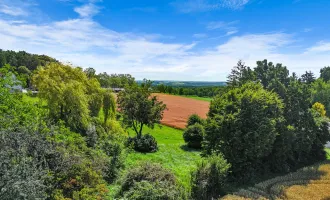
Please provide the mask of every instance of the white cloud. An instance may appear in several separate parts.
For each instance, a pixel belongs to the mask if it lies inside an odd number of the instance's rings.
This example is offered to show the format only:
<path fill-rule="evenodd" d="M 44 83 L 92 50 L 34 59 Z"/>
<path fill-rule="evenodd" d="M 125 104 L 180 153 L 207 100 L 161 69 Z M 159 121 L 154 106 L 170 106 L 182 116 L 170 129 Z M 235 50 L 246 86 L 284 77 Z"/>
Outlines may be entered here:
<path fill-rule="evenodd" d="M 235 30 L 231 30 L 233 31 L 228 31 L 226 34 L 226 36 L 229 36 L 237 33 L 239 31 Z"/>
<path fill-rule="evenodd" d="M 191 37 L 199 39 L 206 38 L 207 36 L 207 34 L 201 33 L 197 33 L 199 34 L 195 34 Z"/>
<path fill-rule="evenodd" d="M 224 29 L 236 29 L 236 28 L 232 26 L 236 24 L 240 21 L 223 22 L 225 21 L 212 21 L 214 22 L 209 22 L 206 27 L 209 30 Z"/>
<path fill-rule="evenodd" d="M 318 44 L 308 49 L 308 52 L 329 52 L 330 50 L 330 42 L 319 42 Z"/>
<path fill-rule="evenodd" d="M 6 5 L 0 5 L 0 12 L 6 14 L 6 15 L 17 16 L 25 16 L 29 14 L 21 8 L 8 6 Z"/>
<path fill-rule="evenodd" d="M 92 17 L 99 13 L 100 9 L 101 8 L 97 6 L 92 3 L 88 3 L 90 4 L 86 4 L 79 7 L 77 7 L 73 10 L 76 12 L 81 16 L 79 17 L 85 18 Z"/>
<path fill-rule="evenodd" d="M 221 21 L 212 21 L 214 22 L 209 22 L 206 27 L 209 30 L 215 30 L 219 29 L 224 31 L 227 33 L 223 36 L 229 36 L 238 33 L 238 28 L 234 26 L 236 24 L 240 22 L 238 21 L 227 22 Z"/>
<path fill-rule="evenodd" d="M 330 58 L 327 54 L 330 50 L 330 43 L 322 42 L 304 49 L 300 52 L 291 52 L 286 49 L 291 45 L 297 45 L 292 35 L 283 33 L 263 33 L 231 36 L 228 40 L 220 43 L 214 43 L 209 49 L 198 49 L 195 43 L 174 43 L 162 42 L 163 37 L 155 35 L 118 32 L 105 28 L 91 18 L 81 18 L 44 24 L 35 24 L 24 21 L 4 20 L 0 18 L 0 32 L 1 44 L 0 48 L 14 50 L 24 50 L 32 53 L 45 54 L 52 56 L 64 62 L 70 62 L 81 67 L 94 67 L 98 72 L 119 73 L 130 73 L 138 79 L 146 78 L 153 79 L 182 80 L 195 80 L 224 81 L 231 69 L 239 59 L 243 59 L 247 64 L 254 68 L 256 60 L 268 59 L 274 62 L 280 62 L 287 66 L 292 71 L 299 73 L 310 70 L 317 74 L 320 68 L 330 64 Z"/>
<path fill-rule="evenodd" d="M 181 1 L 183 0 L 179 0 L 177 1 L 172 3 L 179 11 L 184 13 L 197 12 L 202 12 L 218 10 L 224 8 L 231 9 L 236 10 L 234 9 L 239 9 L 245 6 L 249 1 L 250 0 L 189 0 Z"/>
<path fill-rule="evenodd" d="M 302 31 L 306 33 L 313 31 L 312 30 L 314 29 L 310 28 L 306 28 Z"/>

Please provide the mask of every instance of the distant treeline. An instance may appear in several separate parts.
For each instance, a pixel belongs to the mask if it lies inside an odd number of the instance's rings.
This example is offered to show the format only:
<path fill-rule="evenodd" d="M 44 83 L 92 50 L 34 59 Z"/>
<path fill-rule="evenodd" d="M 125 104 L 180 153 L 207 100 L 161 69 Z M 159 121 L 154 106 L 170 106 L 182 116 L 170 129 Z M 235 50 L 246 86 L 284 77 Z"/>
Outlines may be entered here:
<path fill-rule="evenodd" d="M 210 86 L 198 87 L 194 86 L 186 87 L 175 87 L 162 84 L 154 86 L 153 85 L 153 90 L 156 92 L 171 94 L 180 95 L 199 96 L 200 97 L 213 97 L 223 92 L 226 88 L 225 86 Z"/>
<path fill-rule="evenodd" d="M 24 51 L 14 52 L 16 51 L 4 51 L 0 48 L 0 68 L 6 67 L 9 71 L 15 75 L 20 81 L 22 86 L 25 87 L 30 88 L 31 86 L 31 79 L 34 72 L 39 66 L 43 67 L 50 63 L 59 63 L 59 61 L 53 58 L 46 55 L 43 55 L 31 54 Z"/>
<path fill-rule="evenodd" d="M 218 82 L 200 81 L 171 81 L 157 80 L 153 80 L 153 86 L 161 85 L 162 84 L 166 86 L 179 87 L 202 87 L 219 86 L 224 86 L 227 84 L 224 82 Z M 143 81 L 136 81 L 139 83 Z"/>
<path fill-rule="evenodd" d="M 48 63 L 53 62 L 58 62 L 57 60 L 46 55 L 43 55 L 31 54 L 24 51 L 14 52 L 16 51 L 4 51 L 0 48 L 0 66 L 5 66 L 3 65 L 8 64 L 12 66 L 17 68 L 21 66 L 25 66 L 28 70 L 32 72 L 33 71 L 39 66 L 44 66 Z"/>

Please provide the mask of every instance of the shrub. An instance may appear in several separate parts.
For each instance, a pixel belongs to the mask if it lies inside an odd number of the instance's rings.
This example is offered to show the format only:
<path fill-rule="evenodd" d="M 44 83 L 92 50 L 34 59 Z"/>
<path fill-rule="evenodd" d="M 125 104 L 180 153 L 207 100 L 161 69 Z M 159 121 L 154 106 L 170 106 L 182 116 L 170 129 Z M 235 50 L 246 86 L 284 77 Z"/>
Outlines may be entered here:
<path fill-rule="evenodd" d="M 325 107 L 324 105 L 318 102 L 317 101 L 314 105 L 313 103 L 312 109 L 320 114 L 320 116 L 324 117 L 325 115 L 326 117 L 326 112 Z"/>
<path fill-rule="evenodd" d="M 129 170 L 123 181 L 121 186 L 120 195 L 127 199 L 138 200 L 151 199 L 149 200 L 156 199 L 171 200 L 184 199 L 182 191 L 177 183 L 176 179 L 173 174 L 169 171 L 165 169 L 159 164 L 143 163 L 142 165 L 136 168 Z"/>
<path fill-rule="evenodd" d="M 117 138 L 113 138 L 108 140 L 102 144 L 101 148 L 105 153 L 107 156 L 106 165 L 105 163 L 105 168 L 103 171 L 103 177 L 108 183 L 112 183 L 118 176 L 121 170 L 124 166 L 124 162 L 125 156 L 124 147 L 121 141 Z"/>
<path fill-rule="evenodd" d="M 202 125 L 197 123 L 198 124 L 195 124 L 190 126 L 184 131 L 183 136 L 186 143 L 187 143 L 188 147 L 195 148 L 201 148 L 204 135 L 205 135 L 205 131 L 203 126 Z"/>
<path fill-rule="evenodd" d="M 204 120 L 201 118 L 196 114 L 192 114 L 188 119 L 187 123 L 187 127 L 191 126 L 197 123 L 202 125 L 204 124 Z"/>
<path fill-rule="evenodd" d="M 133 149 L 139 152 L 145 153 L 152 152 L 156 152 L 158 149 L 157 142 L 155 138 L 151 135 L 150 134 L 146 134 L 139 137 L 128 138 L 127 145 L 133 147 Z"/>
<path fill-rule="evenodd" d="M 230 166 L 227 162 L 223 157 L 224 156 L 218 155 L 213 154 L 205 159 L 199 162 L 197 166 L 197 170 L 192 173 L 192 198 L 199 200 L 208 200 L 213 198 L 217 198 L 221 195 L 223 186 L 226 182 L 226 179 Z"/>

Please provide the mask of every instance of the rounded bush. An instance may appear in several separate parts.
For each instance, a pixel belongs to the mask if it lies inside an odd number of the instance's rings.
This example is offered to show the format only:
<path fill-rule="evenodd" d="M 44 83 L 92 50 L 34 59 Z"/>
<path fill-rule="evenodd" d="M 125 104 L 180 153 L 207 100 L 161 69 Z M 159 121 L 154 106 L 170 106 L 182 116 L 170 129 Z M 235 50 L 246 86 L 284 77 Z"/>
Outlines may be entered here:
<path fill-rule="evenodd" d="M 181 189 L 177 183 L 175 176 L 168 170 L 163 168 L 160 164 L 144 163 L 136 168 L 129 170 L 122 183 L 120 192 L 118 196 L 124 197 L 124 199 L 138 200 L 153 199 L 172 200 L 181 199 L 185 199 Z"/>
<path fill-rule="evenodd" d="M 202 200 L 217 199 L 223 193 L 222 189 L 226 182 L 226 177 L 227 177 L 230 166 L 227 162 L 222 155 L 218 155 L 212 154 L 212 155 L 203 160 L 198 163 L 196 171 L 192 172 L 192 197 L 197 200 Z"/>
<path fill-rule="evenodd" d="M 128 146 L 134 147 L 133 148 L 134 150 L 140 152 L 144 153 L 155 152 L 158 150 L 157 142 L 155 138 L 151 135 L 150 134 L 146 134 L 139 137 L 128 138 L 128 143 L 127 141 Z"/>
<path fill-rule="evenodd" d="M 187 123 L 187 127 L 188 127 L 190 126 L 199 123 L 197 124 L 202 124 L 202 125 L 204 124 L 204 120 L 199 116 L 196 114 L 192 114 L 188 119 Z"/>
<path fill-rule="evenodd" d="M 202 143 L 205 132 L 204 128 L 201 124 L 197 123 L 195 124 L 190 126 L 184 131 L 183 135 L 184 139 L 188 146 L 188 147 L 195 148 L 200 148 L 202 147 Z"/>

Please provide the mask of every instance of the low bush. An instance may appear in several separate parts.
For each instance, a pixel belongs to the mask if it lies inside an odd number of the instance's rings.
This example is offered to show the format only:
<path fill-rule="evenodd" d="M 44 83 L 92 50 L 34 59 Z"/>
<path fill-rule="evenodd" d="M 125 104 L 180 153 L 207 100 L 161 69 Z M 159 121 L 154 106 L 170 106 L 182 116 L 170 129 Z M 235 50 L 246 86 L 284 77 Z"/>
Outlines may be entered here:
<path fill-rule="evenodd" d="M 203 125 L 205 121 L 199 116 L 196 114 L 191 114 L 193 115 L 189 116 L 187 123 L 187 127 L 192 126 L 190 125 L 198 124 L 196 123 Z"/>
<path fill-rule="evenodd" d="M 143 200 L 148 199 L 152 200 L 154 199 L 169 200 L 173 200 L 186 199 L 184 196 L 180 187 L 177 183 L 175 176 L 168 170 L 163 168 L 160 164 L 143 163 L 142 165 L 136 168 L 129 170 L 123 181 L 121 185 L 120 196 L 124 197 L 124 199 L 139 200 Z"/>
<path fill-rule="evenodd" d="M 150 134 L 146 134 L 139 137 L 128 138 L 127 145 L 131 147 L 136 151 L 144 153 L 155 152 L 158 150 L 157 142 L 155 138 L 151 135 Z"/>
<path fill-rule="evenodd" d="M 183 135 L 183 137 L 188 146 L 188 147 L 195 148 L 201 148 L 202 146 L 203 136 L 204 138 L 205 132 L 204 128 L 201 124 L 197 123 L 197 124 L 192 125 L 187 128 L 184 132 Z"/>
<path fill-rule="evenodd" d="M 219 197 L 222 193 L 222 188 L 226 182 L 226 178 L 228 174 L 230 166 L 227 162 L 223 157 L 224 156 L 218 155 L 212 154 L 212 155 L 198 163 L 196 171 L 192 172 L 192 197 L 197 200 L 204 200 L 215 199 Z"/>

